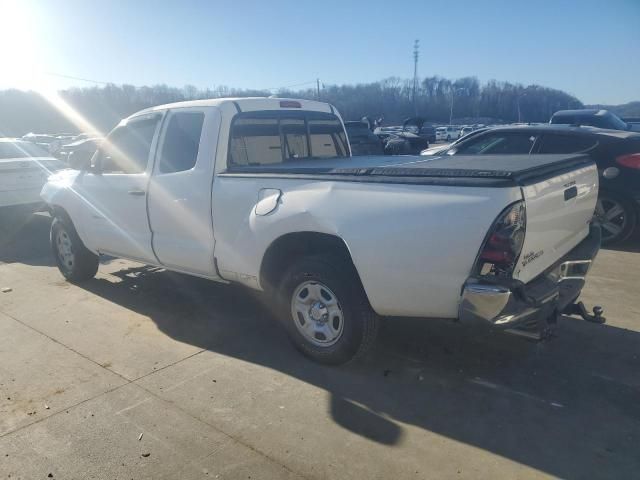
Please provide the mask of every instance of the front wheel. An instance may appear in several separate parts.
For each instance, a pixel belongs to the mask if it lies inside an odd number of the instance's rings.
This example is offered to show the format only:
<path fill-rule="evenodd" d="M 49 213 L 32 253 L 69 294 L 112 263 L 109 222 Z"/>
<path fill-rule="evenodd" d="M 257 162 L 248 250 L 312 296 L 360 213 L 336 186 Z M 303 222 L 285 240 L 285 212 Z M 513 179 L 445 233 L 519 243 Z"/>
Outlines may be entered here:
<path fill-rule="evenodd" d="M 637 223 L 637 216 L 632 202 L 621 196 L 607 191 L 601 191 L 597 201 L 594 217 L 594 220 L 600 224 L 602 231 L 602 245 L 610 245 L 622 241 L 629 237 L 635 228 Z"/>
<path fill-rule="evenodd" d="M 369 304 L 352 265 L 337 256 L 327 255 L 305 257 L 292 266 L 285 275 L 280 286 L 279 293 L 282 316 L 290 337 L 295 346 L 307 356 L 318 362 L 328 364 L 342 364 L 362 355 L 373 345 L 377 331 L 378 319 Z"/>
<path fill-rule="evenodd" d="M 58 267 L 63 276 L 68 280 L 72 282 L 80 282 L 94 277 L 98 269 L 99 261 L 99 257 L 87 249 L 79 237 L 72 223 L 68 220 L 56 216 L 51 224 L 50 241 L 54 257 Z"/>

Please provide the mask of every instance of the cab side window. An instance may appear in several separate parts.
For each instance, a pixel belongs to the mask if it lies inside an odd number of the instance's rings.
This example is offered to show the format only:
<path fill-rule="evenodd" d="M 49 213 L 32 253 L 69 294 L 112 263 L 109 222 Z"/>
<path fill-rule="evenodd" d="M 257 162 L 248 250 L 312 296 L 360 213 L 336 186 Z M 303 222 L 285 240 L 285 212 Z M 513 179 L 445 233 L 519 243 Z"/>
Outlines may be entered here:
<path fill-rule="evenodd" d="M 124 174 L 139 174 L 145 171 L 148 163 L 151 146 L 159 121 L 160 116 L 140 120 L 133 120 L 124 126 L 118 127 L 107 137 L 97 153 L 97 163 L 101 172 L 107 174 L 111 173 Z"/>
<path fill-rule="evenodd" d="M 177 112 L 175 113 L 170 113 L 169 119 L 165 133 L 162 147 L 160 153 L 158 170 L 160 174 L 172 173 L 189 170 L 195 166 L 198 154 L 204 119 L 204 113 L 200 112 Z"/>

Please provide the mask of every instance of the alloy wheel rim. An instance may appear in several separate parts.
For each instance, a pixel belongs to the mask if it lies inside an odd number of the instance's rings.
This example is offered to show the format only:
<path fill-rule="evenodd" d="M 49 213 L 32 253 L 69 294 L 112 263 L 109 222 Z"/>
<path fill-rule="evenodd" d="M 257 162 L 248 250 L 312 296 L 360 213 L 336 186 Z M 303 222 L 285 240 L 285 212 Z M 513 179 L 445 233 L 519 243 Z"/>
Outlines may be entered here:
<path fill-rule="evenodd" d="M 333 345 L 341 338 L 344 328 L 344 315 L 337 297 L 327 286 L 320 282 L 314 281 L 305 281 L 294 290 L 291 301 L 291 312 L 294 323 L 300 334 L 308 341 L 317 347 L 328 347 Z"/>
<path fill-rule="evenodd" d="M 627 224 L 627 217 L 624 208 L 620 202 L 610 198 L 604 197 L 598 199 L 596 206 L 595 215 L 602 229 L 602 235 L 604 240 L 610 240 L 617 237 L 624 231 Z"/>
<path fill-rule="evenodd" d="M 67 271 L 72 270 L 75 260 L 75 255 L 74 255 L 72 242 L 68 234 L 64 229 L 60 229 L 56 235 L 56 248 L 59 260 Z"/>

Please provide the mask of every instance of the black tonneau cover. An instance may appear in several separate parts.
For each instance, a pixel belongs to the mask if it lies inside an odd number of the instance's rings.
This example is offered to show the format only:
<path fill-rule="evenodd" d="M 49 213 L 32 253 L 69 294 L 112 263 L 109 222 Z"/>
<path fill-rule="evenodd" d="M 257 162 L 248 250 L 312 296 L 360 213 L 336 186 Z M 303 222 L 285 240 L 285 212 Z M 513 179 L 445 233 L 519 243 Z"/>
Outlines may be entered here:
<path fill-rule="evenodd" d="M 505 186 L 522 185 L 560 174 L 593 162 L 588 155 L 580 154 L 568 155 L 482 155 L 430 156 L 366 156 L 346 158 L 296 160 L 279 164 L 254 166 L 234 166 L 222 175 L 285 177 L 328 179 L 339 180 L 431 184 Z"/>

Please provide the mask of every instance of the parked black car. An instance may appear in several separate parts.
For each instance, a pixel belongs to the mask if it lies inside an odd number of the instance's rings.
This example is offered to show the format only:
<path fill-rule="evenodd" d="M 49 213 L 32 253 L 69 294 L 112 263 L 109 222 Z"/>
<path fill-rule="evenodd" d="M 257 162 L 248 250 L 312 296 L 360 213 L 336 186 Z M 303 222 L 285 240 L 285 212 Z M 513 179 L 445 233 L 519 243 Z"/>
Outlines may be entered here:
<path fill-rule="evenodd" d="M 381 155 L 384 153 L 383 148 L 383 144 L 379 137 L 374 134 L 369 128 L 367 123 L 360 121 L 346 121 L 344 123 L 352 153 L 353 156 L 366 155 Z"/>
<path fill-rule="evenodd" d="M 604 129 L 623 130 L 639 131 L 640 126 L 625 122 L 613 113 L 603 109 L 581 109 L 579 110 L 564 110 L 556 112 L 551 118 L 549 124 L 561 124 L 579 126 L 591 126 Z"/>
<path fill-rule="evenodd" d="M 71 166 L 74 164 L 79 165 L 84 163 L 91 158 L 99 146 L 102 139 L 100 138 L 84 138 L 61 147 L 57 154 L 58 158 L 66 162 Z"/>
<path fill-rule="evenodd" d="M 600 191 L 595 216 L 602 226 L 603 244 L 612 244 L 626 239 L 637 226 L 640 215 L 640 133 L 633 132 L 561 125 L 496 127 L 457 142 L 437 155 L 532 154 L 553 154 L 588 153 L 593 157 L 597 164 L 600 175 Z"/>
<path fill-rule="evenodd" d="M 401 129 L 391 133 L 385 133 L 385 138 L 383 138 L 385 154 L 392 155 L 405 155 L 418 154 L 423 150 L 429 148 L 429 134 L 423 135 L 422 132 L 424 121 L 421 117 L 410 117 L 405 120 Z M 433 133 L 435 137 L 435 129 Z"/>
<path fill-rule="evenodd" d="M 434 126 L 430 125 L 423 125 L 420 130 L 419 135 L 424 138 L 431 144 L 436 142 L 436 131 Z"/>

